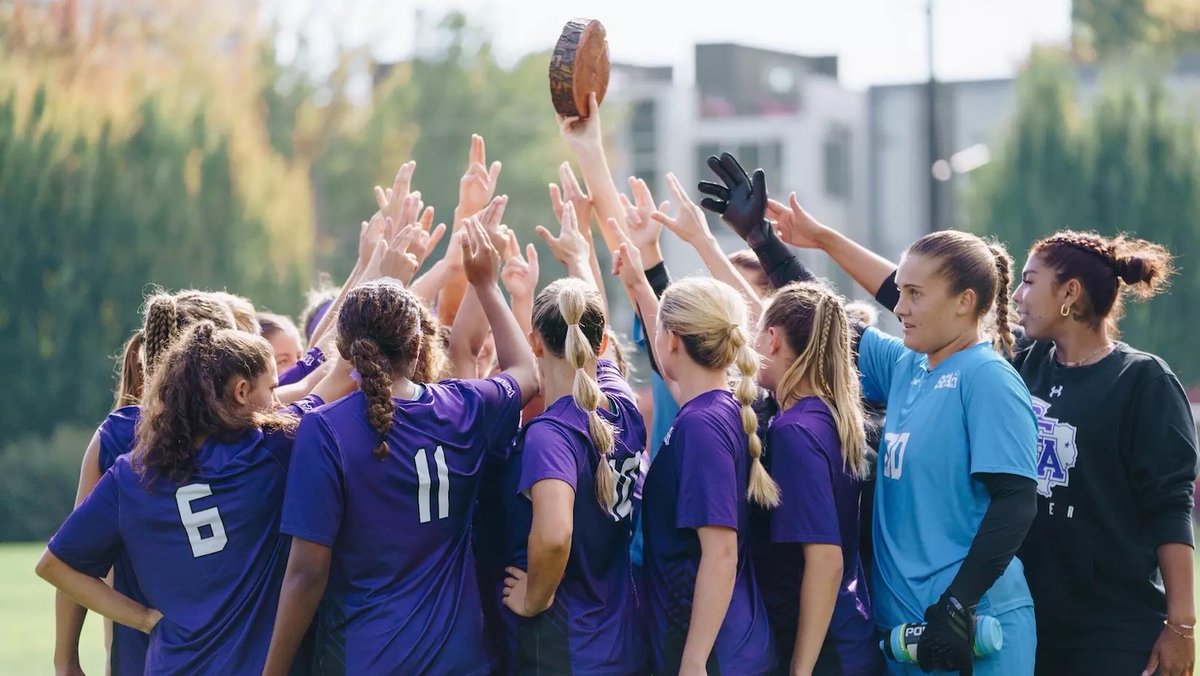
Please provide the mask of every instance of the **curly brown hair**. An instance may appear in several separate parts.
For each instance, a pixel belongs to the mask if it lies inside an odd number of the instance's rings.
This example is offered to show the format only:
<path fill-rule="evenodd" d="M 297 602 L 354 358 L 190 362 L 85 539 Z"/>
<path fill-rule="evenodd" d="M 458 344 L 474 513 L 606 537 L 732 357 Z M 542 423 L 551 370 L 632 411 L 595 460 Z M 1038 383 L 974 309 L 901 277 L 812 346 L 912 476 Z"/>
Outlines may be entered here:
<path fill-rule="evenodd" d="M 248 411 L 231 400 L 231 388 L 238 379 L 253 381 L 270 370 L 274 362 L 270 344 L 261 337 L 230 328 L 219 328 L 211 321 L 200 321 L 170 347 L 147 382 L 140 422 L 136 430 L 132 459 L 135 467 L 144 477 L 183 481 L 193 473 L 198 441 L 207 437 L 228 442 L 256 426 L 292 431 L 298 422 L 293 415 L 262 411 Z"/>

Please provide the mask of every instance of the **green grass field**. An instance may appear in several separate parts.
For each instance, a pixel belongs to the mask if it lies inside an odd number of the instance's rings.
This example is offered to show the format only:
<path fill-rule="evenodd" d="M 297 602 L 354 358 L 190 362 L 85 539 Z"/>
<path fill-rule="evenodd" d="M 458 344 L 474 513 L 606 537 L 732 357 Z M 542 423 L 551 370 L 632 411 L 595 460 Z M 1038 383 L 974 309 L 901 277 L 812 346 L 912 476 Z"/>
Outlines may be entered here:
<path fill-rule="evenodd" d="M 0 638 L 0 674 L 18 676 L 52 673 L 54 629 L 54 592 L 50 586 L 35 576 L 33 568 L 44 546 L 38 544 L 0 544 Z M 89 614 L 81 641 L 81 662 L 86 674 L 101 675 L 105 673 L 103 624 L 95 614 Z M 1200 557 L 1195 560 L 1198 581 L 1200 579 Z"/>
<path fill-rule="evenodd" d="M 42 544 L 0 544 L 0 637 L 0 674 L 19 676 L 53 673 L 54 619 L 54 591 L 52 587 L 35 576 L 33 568 L 43 548 Z M 90 613 L 85 623 L 81 643 L 81 662 L 86 674 L 103 676 L 105 655 L 103 624 L 100 617 Z"/>

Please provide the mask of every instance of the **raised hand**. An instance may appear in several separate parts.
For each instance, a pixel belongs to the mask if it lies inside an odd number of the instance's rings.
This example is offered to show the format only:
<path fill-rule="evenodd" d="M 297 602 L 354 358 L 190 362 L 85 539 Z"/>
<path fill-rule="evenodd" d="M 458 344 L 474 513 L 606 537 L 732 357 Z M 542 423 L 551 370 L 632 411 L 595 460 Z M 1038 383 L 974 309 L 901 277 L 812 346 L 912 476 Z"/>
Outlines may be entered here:
<path fill-rule="evenodd" d="M 602 151 L 602 132 L 598 104 L 594 93 L 589 97 L 589 115 L 585 118 L 574 116 L 566 117 L 559 115 L 558 120 L 561 135 L 568 146 L 577 156 Z"/>
<path fill-rule="evenodd" d="M 629 239 L 633 244 L 645 257 L 648 251 L 657 251 L 663 223 L 651 217 L 655 211 L 666 213 L 670 206 L 670 201 L 663 201 L 656 209 L 653 196 L 646 182 L 640 178 L 630 177 L 628 181 L 633 198 L 633 203 L 623 193 L 619 196 L 624 213 Z"/>
<path fill-rule="evenodd" d="M 492 162 L 490 166 L 487 165 L 484 139 L 479 134 L 472 134 L 467 169 L 460 181 L 459 202 L 460 216 L 465 217 L 480 211 L 487 205 L 494 195 L 502 165 L 499 161 Z"/>
<path fill-rule="evenodd" d="M 557 220 L 562 223 L 564 202 L 569 202 L 574 206 L 578 225 L 581 231 L 585 233 L 590 232 L 593 210 L 593 205 L 590 197 L 584 193 L 569 163 L 565 161 L 559 167 L 559 177 L 561 186 L 551 183 L 549 187 L 552 209 Z"/>
<path fill-rule="evenodd" d="M 675 200 L 679 206 L 677 215 L 673 217 L 658 209 L 650 216 L 655 220 L 665 225 L 674 233 L 686 242 L 695 247 L 699 245 L 706 239 L 711 238 L 712 234 L 702 211 L 687 195 L 682 185 L 673 173 L 667 173 L 668 184 Z"/>
<path fill-rule="evenodd" d="M 621 233 L 621 243 L 613 257 L 613 263 L 612 274 L 620 279 L 627 289 L 631 289 L 642 283 L 647 283 L 644 270 L 644 264 L 641 254 L 629 235 Z"/>
<path fill-rule="evenodd" d="M 558 260 L 571 269 L 573 264 L 587 267 L 590 253 L 590 245 L 579 229 L 573 205 L 568 201 L 564 206 L 560 234 L 556 237 L 547 229 L 539 224 L 536 228 L 537 233 L 545 240 L 551 251 Z"/>
<path fill-rule="evenodd" d="M 410 224 L 402 227 L 396 235 L 388 243 L 380 262 L 379 269 L 382 276 L 395 278 L 400 281 L 406 286 L 410 283 L 416 271 L 420 266 L 421 260 L 410 249 L 421 231 L 417 224 Z"/>
<path fill-rule="evenodd" d="M 723 153 L 720 157 L 710 156 L 706 161 L 710 168 L 725 185 L 702 181 L 697 185 L 700 192 L 709 196 L 700 201 L 704 209 L 721 215 L 723 221 L 732 227 L 737 234 L 752 247 L 762 244 L 769 235 L 770 224 L 766 222 L 767 195 L 765 175 L 762 169 L 757 169 L 751 179 L 735 158 L 730 153 Z"/>
<path fill-rule="evenodd" d="M 789 203 L 788 207 L 774 200 L 767 200 L 767 217 L 775 222 L 775 226 L 780 237 L 789 244 L 803 248 L 820 248 L 819 239 L 822 232 L 829 229 L 801 207 L 794 192 L 789 195 Z"/>
<path fill-rule="evenodd" d="M 464 271 L 470 284 L 477 287 L 494 285 L 498 282 L 501 265 L 500 256 L 491 239 L 478 218 L 472 216 L 465 228 L 465 236 L 461 241 L 461 247 L 464 264 Z"/>
<path fill-rule="evenodd" d="M 517 299 L 532 301 L 539 280 L 540 272 L 537 250 L 532 243 L 527 244 L 523 257 L 515 233 L 509 231 L 508 236 L 510 241 L 509 250 L 514 253 L 506 260 L 501 273 L 501 281 L 510 294 L 514 299 L 515 306 Z"/>

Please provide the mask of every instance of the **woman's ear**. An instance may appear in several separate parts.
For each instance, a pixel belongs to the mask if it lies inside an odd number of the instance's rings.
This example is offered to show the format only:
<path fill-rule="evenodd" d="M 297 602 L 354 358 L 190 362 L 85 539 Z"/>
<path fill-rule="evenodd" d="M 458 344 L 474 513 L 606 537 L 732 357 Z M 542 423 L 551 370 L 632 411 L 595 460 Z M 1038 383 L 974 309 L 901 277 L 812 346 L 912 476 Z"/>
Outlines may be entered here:
<path fill-rule="evenodd" d="M 247 379 L 240 377 L 235 377 L 230 390 L 236 404 L 240 406 L 245 406 L 250 404 L 250 394 L 253 388 L 252 383 Z"/>
<path fill-rule="evenodd" d="M 602 338 L 598 354 L 601 355 L 605 354 L 608 350 L 610 345 L 609 335 L 606 331 L 602 336 Z"/>
<path fill-rule="evenodd" d="M 535 357 L 539 359 L 543 357 L 544 353 L 544 344 L 536 330 L 532 330 L 526 335 Z"/>

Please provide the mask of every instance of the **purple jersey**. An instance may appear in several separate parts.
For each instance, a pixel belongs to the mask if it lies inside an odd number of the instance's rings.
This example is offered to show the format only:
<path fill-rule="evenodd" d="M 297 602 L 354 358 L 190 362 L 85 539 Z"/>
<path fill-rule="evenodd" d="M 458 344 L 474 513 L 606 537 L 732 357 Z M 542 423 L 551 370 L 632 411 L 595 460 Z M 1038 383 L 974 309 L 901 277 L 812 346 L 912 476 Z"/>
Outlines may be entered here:
<path fill-rule="evenodd" d="M 598 360 L 597 380 L 610 405 L 602 403 L 598 413 L 616 428 L 615 445 L 608 462 L 615 474 L 615 504 L 611 511 L 602 507 L 596 499 L 595 472 L 599 456 L 590 439 L 586 414 L 569 395 L 556 400 L 524 428 L 512 462 L 519 471 L 519 478 L 510 473 L 505 490 L 515 497 L 505 518 L 511 525 L 515 565 L 526 567 L 526 545 L 532 521 L 532 507 L 529 498 L 533 485 L 544 480 L 561 480 L 575 491 L 573 536 L 568 562 L 552 607 L 538 617 L 522 621 L 505 607 L 506 624 L 515 634 L 516 670 L 541 673 L 642 674 L 648 671 L 648 653 L 634 591 L 629 556 L 632 521 L 632 491 L 640 470 L 640 458 L 645 449 L 646 428 L 632 391 L 612 361 Z"/>
<path fill-rule="evenodd" d="M 780 486 L 781 504 L 771 511 L 755 508 L 752 516 L 755 572 L 762 591 L 782 665 L 791 662 L 799 619 L 799 596 L 804 565 L 802 544 L 832 544 L 842 547 L 843 561 L 842 579 L 817 670 L 823 667 L 848 675 L 879 673 L 883 663 L 875 639 L 863 569 L 859 556 L 859 500 L 863 484 L 844 469 L 840 440 L 830 408 L 818 397 L 806 397 L 775 417 L 769 428 L 767 452 L 763 455 L 769 472 Z"/>
<path fill-rule="evenodd" d="M 483 674 L 494 666 L 487 645 L 470 541 L 470 524 L 486 452 L 499 448 L 517 432 L 522 398 L 513 378 L 503 374 L 487 380 L 452 380 L 425 386 L 416 400 L 395 400 L 394 424 L 387 438 L 388 452 L 382 461 L 373 454 L 379 437 L 368 421 L 365 395 L 356 392 L 305 417 L 297 434 L 297 459 L 289 476 L 282 528 L 285 533 L 332 548 L 331 571 L 318 620 L 317 669 L 323 673 L 424 673 Z"/>
<path fill-rule="evenodd" d="M 684 404 L 646 476 L 643 495 L 644 573 L 655 673 L 677 673 L 689 628 L 695 584 L 702 551 L 696 529 L 703 526 L 720 526 L 737 529 L 738 557 L 737 574 L 732 598 L 708 662 L 709 673 L 766 674 L 775 666 L 775 654 L 765 607 L 756 582 L 749 544 L 750 505 L 747 496 L 750 460 L 747 440 L 740 418 L 740 405 L 728 390 L 714 390 L 703 393 Z"/>
<path fill-rule="evenodd" d="M 288 550 L 288 539 L 280 535 L 279 524 L 292 440 L 284 433 L 254 429 L 229 442 L 209 440 L 197 451 L 194 473 L 183 482 L 145 479 L 135 471 L 128 455 L 119 457 L 86 500 L 69 516 L 47 547 L 70 566 L 88 575 L 103 576 L 124 549 L 149 606 L 164 614 L 149 638 L 149 648 L 145 656 L 145 673 L 252 673 L 262 669 L 269 644 Z M 287 409 L 296 415 L 321 402 L 313 396 Z"/>
<path fill-rule="evenodd" d="M 130 405 L 116 409 L 108 415 L 97 430 L 100 442 L 98 462 L 101 474 L 108 471 L 116 462 L 119 457 L 128 453 L 132 450 L 137 422 L 140 418 L 140 405 Z M 149 644 L 149 637 L 141 631 L 118 623 L 114 623 L 109 657 L 112 674 L 116 676 L 141 675 L 145 670 L 145 657 Z M 128 551 L 122 548 L 113 564 L 113 588 L 144 605 L 148 604 L 134 574 Z"/>
<path fill-rule="evenodd" d="M 279 386 L 291 385 L 300 381 L 309 375 L 325 362 L 325 357 L 320 347 L 314 346 L 307 353 L 305 357 L 279 375 L 278 380 Z"/>

